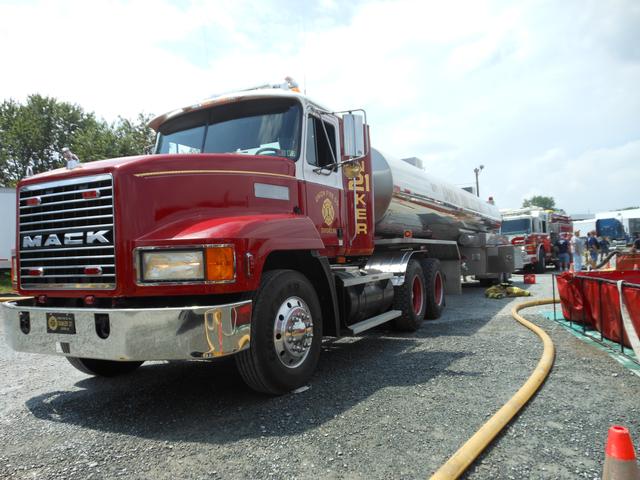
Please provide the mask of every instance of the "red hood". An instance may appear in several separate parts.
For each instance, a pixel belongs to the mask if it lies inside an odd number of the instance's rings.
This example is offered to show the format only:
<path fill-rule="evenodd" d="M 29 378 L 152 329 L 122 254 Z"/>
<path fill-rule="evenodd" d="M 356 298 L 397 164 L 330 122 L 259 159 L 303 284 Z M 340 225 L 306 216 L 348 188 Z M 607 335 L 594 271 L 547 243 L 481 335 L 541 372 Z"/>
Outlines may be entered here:
<path fill-rule="evenodd" d="M 23 179 L 18 186 L 58 180 L 64 178 L 69 178 L 113 171 L 120 166 L 129 164 L 145 158 L 145 156 L 132 156 L 130 157 L 125 157 L 82 163 L 74 169 L 60 168 L 46 172 L 40 173 L 31 177 Z"/>
<path fill-rule="evenodd" d="M 114 172 L 121 174 L 133 174 L 167 172 L 190 170 L 224 170 L 258 172 L 289 176 L 295 176 L 295 163 L 289 159 L 261 155 L 257 156 L 238 154 L 199 154 L 195 155 L 181 154 L 165 154 L 161 155 L 146 155 L 116 158 L 84 163 L 73 169 L 62 168 L 36 175 L 22 180 L 17 186 L 33 184 L 69 178 Z"/>

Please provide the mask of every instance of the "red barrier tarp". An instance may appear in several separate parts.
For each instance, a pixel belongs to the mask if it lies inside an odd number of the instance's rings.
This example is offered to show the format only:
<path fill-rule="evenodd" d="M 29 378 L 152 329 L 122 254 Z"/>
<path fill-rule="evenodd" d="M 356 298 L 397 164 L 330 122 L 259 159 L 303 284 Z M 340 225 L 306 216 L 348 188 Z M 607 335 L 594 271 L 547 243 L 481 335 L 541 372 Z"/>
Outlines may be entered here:
<path fill-rule="evenodd" d="M 602 332 L 604 337 L 616 342 L 620 342 L 623 330 L 618 289 L 615 283 L 603 282 L 599 280 L 622 281 L 636 285 L 623 285 L 622 292 L 633 325 L 640 334 L 640 271 L 615 271 L 599 271 L 583 272 L 578 275 L 571 272 L 565 272 L 557 277 L 557 283 L 564 317 L 574 322 L 583 323 L 595 330 Z M 623 339 L 625 346 L 630 346 L 629 341 L 625 332 Z"/>

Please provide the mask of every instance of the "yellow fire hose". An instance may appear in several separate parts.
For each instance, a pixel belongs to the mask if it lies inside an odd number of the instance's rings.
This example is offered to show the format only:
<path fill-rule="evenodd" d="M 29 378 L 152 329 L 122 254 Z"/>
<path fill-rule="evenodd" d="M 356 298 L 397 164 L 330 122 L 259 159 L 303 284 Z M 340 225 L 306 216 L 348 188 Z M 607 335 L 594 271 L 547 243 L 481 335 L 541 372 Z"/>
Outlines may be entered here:
<path fill-rule="evenodd" d="M 554 304 L 554 299 L 543 299 L 518 304 L 512 310 L 512 315 L 517 321 L 537 334 L 543 342 L 544 348 L 543 353 L 535 369 L 527 381 L 509 401 L 505 404 L 455 453 L 432 475 L 431 480 L 443 480 L 456 479 L 467 469 L 498 434 L 510 421 L 535 393 L 545 380 L 553 364 L 555 352 L 553 343 L 548 335 L 539 327 L 523 318 L 518 312 L 523 309 L 535 306 Z"/>

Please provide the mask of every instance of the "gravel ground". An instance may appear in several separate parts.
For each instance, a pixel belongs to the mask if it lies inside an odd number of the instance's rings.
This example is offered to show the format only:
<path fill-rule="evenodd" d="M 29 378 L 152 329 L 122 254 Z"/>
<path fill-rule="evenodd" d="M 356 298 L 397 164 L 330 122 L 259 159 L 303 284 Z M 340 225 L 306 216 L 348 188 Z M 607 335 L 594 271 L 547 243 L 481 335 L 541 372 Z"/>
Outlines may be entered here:
<path fill-rule="evenodd" d="M 178 362 L 146 364 L 134 374 L 117 379 L 94 379 L 75 370 L 63 358 L 15 353 L 0 341 L 0 478 L 30 479 L 145 478 L 154 479 L 209 478 L 427 478 L 523 384 L 536 364 L 543 348 L 535 335 L 511 320 L 510 308 L 522 299 L 487 300 L 478 286 L 466 286 L 463 295 L 449 298 L 445 314 L 439 321 L 425 323 L 416 334 L 401 335 L 382 329 L 361 337 L 325 342 L 321 363 L 308 391 L 274 398 L 252 393 L 242 384 L 232 361 L 224 360 L 215 364 Z M 580 341 L 558 325 L 537 314 L 534 307 L 523 314 L 549 332 L 557 348 L 555 367 L 541 391 L 464 476 L 471 479 L 558 478 L 600 478 L 604 446 L 608 426 L 618 423 L 629 427 L 637 445 L 640 441 L 640 378 L 622 367 L 607 354 Z M 551 296 L 550 275 L 537 276 L 539 284 L 528 286 L 536 299 Z M 515 276 L 516 284 L 521 286 L 522 276 Z"/>

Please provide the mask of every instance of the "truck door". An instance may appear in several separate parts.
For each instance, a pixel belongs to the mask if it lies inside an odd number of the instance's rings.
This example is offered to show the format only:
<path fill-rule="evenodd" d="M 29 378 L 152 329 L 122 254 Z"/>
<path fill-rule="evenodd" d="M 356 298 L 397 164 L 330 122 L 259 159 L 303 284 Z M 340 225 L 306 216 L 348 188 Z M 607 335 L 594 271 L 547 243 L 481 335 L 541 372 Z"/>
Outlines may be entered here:
<path fill-rule="evenodd" d="M 324 253 L 330 256 L 338 255 L 343 244 L 342 219 L 342 182 L 341 173 L 338 168 L 322 168 L 340 160 L 340 154 L 338 140 L 338 121 L 335 117 L 309 115 L 306 122 L 305 157 L 303 164 L 303 176 L 305 180 L 306 200 L 306 213 L 314 222 L 328 251 Z"/>

